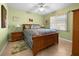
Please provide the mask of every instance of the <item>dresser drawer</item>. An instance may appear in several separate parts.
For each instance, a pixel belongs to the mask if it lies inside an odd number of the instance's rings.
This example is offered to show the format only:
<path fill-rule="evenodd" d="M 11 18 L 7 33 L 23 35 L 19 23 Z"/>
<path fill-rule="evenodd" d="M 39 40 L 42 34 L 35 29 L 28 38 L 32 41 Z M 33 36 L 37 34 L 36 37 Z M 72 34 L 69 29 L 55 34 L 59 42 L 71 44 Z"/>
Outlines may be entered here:
<path fill-rule="evenodd" d="M 11 41 L 17 41 L 23 39 L 23 33 L 21 32 L 14 32 L 12 33 L 11 34 Z"/>
<path fill-rule="evenodd" d="M 22 35 L 24 33 L 20 32 L 13 32 L 12 34 L 13 36 Z"/>

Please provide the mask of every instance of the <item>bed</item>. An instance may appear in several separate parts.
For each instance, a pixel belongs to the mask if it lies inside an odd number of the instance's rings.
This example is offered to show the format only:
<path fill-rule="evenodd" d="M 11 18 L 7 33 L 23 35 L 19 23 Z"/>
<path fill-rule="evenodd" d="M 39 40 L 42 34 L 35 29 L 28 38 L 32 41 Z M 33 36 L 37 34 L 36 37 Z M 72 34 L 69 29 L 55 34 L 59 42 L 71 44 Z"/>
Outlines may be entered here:
<path fill-rule="evenodd" d="M 51 29 L 47 29 L 39 28 L 39 25 L 35 24 L 23 24 L 23 28 L 24 38 L 25 42 L 28 44 L 31 49 L 33 53 L 33 55 L 35 55 L 40 51 L 52 45 L 57 44 L 58 44 L 58 32 L 57 34 L 56 30 Z"/>

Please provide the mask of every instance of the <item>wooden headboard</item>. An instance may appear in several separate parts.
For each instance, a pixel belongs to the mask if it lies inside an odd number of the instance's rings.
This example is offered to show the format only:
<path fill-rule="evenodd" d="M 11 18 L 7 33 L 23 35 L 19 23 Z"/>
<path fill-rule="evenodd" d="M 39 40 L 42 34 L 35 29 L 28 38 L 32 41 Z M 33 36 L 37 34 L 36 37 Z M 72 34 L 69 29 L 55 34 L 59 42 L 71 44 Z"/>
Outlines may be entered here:
<path fill-rule="evenodd" d="M 39 24 L 23 24 L 22 26 L 24 31 L 24 28 L 25 30 L 27 25 L 27 30 L 28 29 L 32 29 L 31 28 L 32 25 L 37 25 L 41 27 Z"/>
<path fill-rule="evenodd" d="M 30 29 L 32 24 L 23 24 L 22 26 L 24 31 L 24 28 L 25 30 L 27 25 Z"/>

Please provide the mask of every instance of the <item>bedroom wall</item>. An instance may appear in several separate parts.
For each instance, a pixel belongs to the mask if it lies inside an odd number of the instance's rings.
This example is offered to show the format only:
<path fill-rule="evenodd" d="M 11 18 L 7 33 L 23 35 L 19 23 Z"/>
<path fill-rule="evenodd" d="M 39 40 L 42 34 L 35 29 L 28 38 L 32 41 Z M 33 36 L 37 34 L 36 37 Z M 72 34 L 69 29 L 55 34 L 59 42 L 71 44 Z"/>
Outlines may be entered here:
<path fill-rule="evenodd" d="M 79 4 L 75 3 L 73 4 L 72 4 L 69 6 L 62 9 L 58 10 L 54 12 L 44 16 L 46 21 L 47 19 L 48 21 L 48 25 L 47 23 L 46 28 L 49 28 L 50 26 L 50 18 L 51 16 L 60 15 L 68 13 L 68 31 L 59 31 L 60 37 L 62 37 L 66 39 L 71 40 L 72 38 L 72 30 L 73 20 L 72 22 L 73 18 L 73 12 L 72 14 L 71 10 L 78 9 L 79 9 Z"/>
<path fill-rule="evenodd" d="M 45 25 L 43 23 L 43 18 L 44 20 L 43 16 L 42 16 L 38 14 L 27 12 L 20 10 L 15 9 L 10 7 L 8 7 L 9 9 L 9 17 L 8 15 L 9 19 L 9 32 L 13 32 L 17 30 L 17 31 L 21 31 L 23 29 L 21 28 L 16 28 L 17 23 L 18 24 L 22 25 L 23 24 L 29 24 L 30 22 L 29 23 L 29 18 L 32 18 L 33 20 L 33 24 L 40 24 L 41 26 Z M 16 18 L 13 18 L 14 17 Z"/>
<path fill-rule="evenodd" d="M 13 30 L 13 32 L 17 30 L 17 31 L 21 31 L 21 28 L 17 29 L 16 26 L 18 24 L 24 24 L 25 22 L 25 24 L 29 23 L 29 18 L 33 18 L 34 20 L 33 24 L 34 23 L 35 24 L 39 24 L 46 27 L 46 28 L 50 28 L 50 18 L 51 16 L 60 15 L 68 13 L 68 31 L 59 31 L 60 36 L 66 39 L 71 40 L 72 38 L 72 34 L 71 36 L 72 32 L 72 24 L 73 20 L 72 22 L 73 18 L 73 12 L 72 14 L 71 10 L 78 9 L 79 8 L 79 4 L 75 3 L 76 4 L 73 4 L 69 6 L 64 8 L 51 13 L 47 15 L 43 16 L 33 13 L 31 13 L 19 10 L 9 7 L 9 17 L 8 15 L 9 21 L 9 32 L 12 32 Z M 16 19 L 13 19 L 13 16 L 16 16 Z M 47 20 L 47 24 L 46 25 L 45 20 Z"/>
<path fill-rule="evenodd" d="M 8 35 L 8 16 L 7 18 L 7 22 L 6 20 L 7 27 L 5 28 L 1 28 L 1 5 L 4 5 L 7 10 L 7 16 L 8 14 L 8 9 L 7 4 L 4 4 L 0 3 L 0 53 L 1 51 L 1 50 L 4 46 L 8 40 L 7 41 L 8 37 L 7 39 Z"/>

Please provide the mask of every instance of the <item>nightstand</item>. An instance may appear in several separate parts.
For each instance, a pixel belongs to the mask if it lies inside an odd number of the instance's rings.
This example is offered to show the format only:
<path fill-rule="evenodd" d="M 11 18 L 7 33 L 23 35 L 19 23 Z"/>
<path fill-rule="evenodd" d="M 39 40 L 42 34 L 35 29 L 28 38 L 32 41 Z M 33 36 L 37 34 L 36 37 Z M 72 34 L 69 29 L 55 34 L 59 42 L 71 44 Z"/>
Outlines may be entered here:
<path fill-rule="evenodd" d="M 12 42 L 16 41 L 24 39 L 23 38 L 23 32 L 12 32 L 11 35 L 11 40 Z"/>

